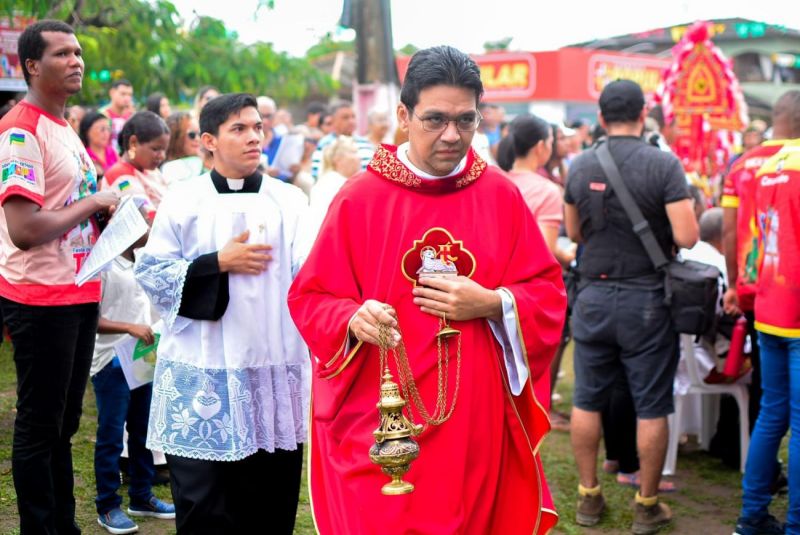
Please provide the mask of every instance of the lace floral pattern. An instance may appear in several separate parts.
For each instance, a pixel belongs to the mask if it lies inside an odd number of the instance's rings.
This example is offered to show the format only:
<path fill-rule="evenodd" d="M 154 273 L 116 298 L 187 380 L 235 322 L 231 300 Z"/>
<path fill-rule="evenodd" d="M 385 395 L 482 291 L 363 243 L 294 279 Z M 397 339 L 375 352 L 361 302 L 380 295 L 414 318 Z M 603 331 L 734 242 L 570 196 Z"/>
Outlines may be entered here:
<path fill-rule="evenodd" d="M 135 275 L 138 282 L 150 299 L 151 304 L 156 308 L 168 327 L 173 328 L 181 305 L 182 293 L 189 267 L 191 262 L 184 259 L 160 259 L 141 251 L 137 258 L 135 266 Z"/>
<path fill-rule="evenodd" d="M 262 449 L 272 452 L 276 449 L 295 450 L 298 444 L 306 441 L 308 412 L 310 397 L 310 367 L 299 365 L 271 366 L 241 369 L 205 369 L 164 359 L 158 361 L 154 382 L 148 431 L 147 448 L 190 458 L 218 461 L 237 461 Z"/>

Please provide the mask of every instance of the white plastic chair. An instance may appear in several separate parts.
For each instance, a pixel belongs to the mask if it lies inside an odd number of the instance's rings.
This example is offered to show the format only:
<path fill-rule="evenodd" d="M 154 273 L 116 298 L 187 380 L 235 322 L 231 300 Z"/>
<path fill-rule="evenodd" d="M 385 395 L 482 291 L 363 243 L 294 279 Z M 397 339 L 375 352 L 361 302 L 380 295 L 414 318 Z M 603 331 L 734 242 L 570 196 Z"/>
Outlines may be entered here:
<path fill-rule="evenodd" d="M 731 394 L 735 399 L 738 406 L 740 418 L 740 471 L 744 472 L 749 444 L 749 422 L 748 407 L 749 397 L 747 386 L 743 384 L 709 384 L 705 383 L 699 373 L 694 351 L 694 336 L 683 334 L 680 337 L 681 354 L 686 361 L 691 383 L 687 395 L 675 395 L 675 411 L 668 419 L 670 432 L 667 452 L 663 471 L 663 475 L 674 475 L 680 438 L 681 422 L 687 409 L 686 404 L 688 395 L 699 394 L 702 400 L 702 429 L 699 439 L 701 449 L 708 450 L 717 422 L 719 414 L 719 394 Z M 707 347 L 709 351 L 713 352 L 713 348 Z"/>

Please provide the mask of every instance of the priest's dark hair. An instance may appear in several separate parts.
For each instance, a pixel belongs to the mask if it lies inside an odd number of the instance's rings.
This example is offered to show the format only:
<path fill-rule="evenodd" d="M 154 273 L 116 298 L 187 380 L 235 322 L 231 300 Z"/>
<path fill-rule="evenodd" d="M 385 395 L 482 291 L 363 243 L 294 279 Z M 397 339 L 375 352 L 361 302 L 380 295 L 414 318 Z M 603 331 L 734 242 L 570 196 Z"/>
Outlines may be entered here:
<path fill-rule="evenodd" d="M 27 69 L 26 62 L 28 59 L 35 60 L 41 60 L 47 43 L 42 35 L 43 32 L 57 32 L 71 34 L 75 33 L 73 28 L 64 22 L 55 20 L 42 20 L 27 26 L 18 39 L 18 54 L 20 63 L 26 83 L 30 84 L 30 74 Z"/>
<path fill-rule="evenodd" d="M 499 142 L 497 157 L 498 166 L 505 171 L 509 171 L 517 158 L 523 158 L 541 141 L 547 142 L 550 131 L 550 126 L 546 121 L 532 114 L 522 114 L 511 121 L 508 127 L 508 134 Z"/>
<path fill-rule="evenodd" d="M 450 46 L 439 46 L 417 51 L 410 61 L 400 95 L 400 100 L 407 108 L 412 109 L 418 104 L 420 92 L 429 87 L 440 85 L 465 88 L 474 91 L 477 106 L 483 93 L 483 85 L 480 78 L 480 70 L 476 63 L 466 54 Z"/>
<path fill-rule="evenodd" d="M 139 143 L 147 143 L 165 134 L 169 134 L 169 129 L 163 119 L 156 114 L 150 111 L 141 111 L 134 114 L 124 125 L 119 135 L 118 139 L 120 156 L 128 150 L 131 137 L 135 135 Z"/>
<path fill-rule="evenodd" d="M 231 93 L 222 95 L 211 100 L 204 106 L 200 113 L 199 122 L 201 133 L 208 133 L 216 137 L 219 132 L 219 127 L 232 115 L 238 113 L 243 109 L 249 107 L 258 108 L 256 99 L 253 95 L 244 93 Z"/>

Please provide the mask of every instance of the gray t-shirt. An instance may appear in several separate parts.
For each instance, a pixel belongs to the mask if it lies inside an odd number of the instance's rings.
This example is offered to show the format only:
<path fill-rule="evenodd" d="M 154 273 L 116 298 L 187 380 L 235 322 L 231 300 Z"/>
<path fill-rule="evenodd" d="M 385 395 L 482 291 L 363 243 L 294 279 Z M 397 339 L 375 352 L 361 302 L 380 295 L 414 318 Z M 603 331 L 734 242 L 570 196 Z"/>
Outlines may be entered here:
<path fill-rule="evenodd" d="M 588 150 L 577 157 L 570 165 L 564 202 L 577 206 L 584 245 L 578 268 L 584 277 L 603 279 L 625 279 L 653 275 L 655 270 L 639 238 L 632 230 L 632 224 L 604 174 L 594 151 Z M 613 136 L 607 142 L 624 182 L 653 231 L 666 256 L 673 257 L 673 242 L 670 223 L 664 205 L 689 198 L 688 185 L 680 162 L 674 155 L 660 150 L 634 136 Z"/>

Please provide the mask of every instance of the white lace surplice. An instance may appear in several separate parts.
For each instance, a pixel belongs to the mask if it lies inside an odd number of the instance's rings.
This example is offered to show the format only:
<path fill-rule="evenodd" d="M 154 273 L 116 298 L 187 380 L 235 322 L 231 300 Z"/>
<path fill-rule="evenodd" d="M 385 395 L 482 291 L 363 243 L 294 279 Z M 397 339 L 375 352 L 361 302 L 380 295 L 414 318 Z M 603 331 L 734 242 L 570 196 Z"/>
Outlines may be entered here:
<path fill-rule="evenodd" d="M 259 193 L 218 194 L 208 174 L 175 185 L 161 204 L 146 247 L 140 252 L 136 267 L 137 279 L 164 317 L 167 326 L 160 341 L 154 382 L 147 445 L 151 449 L 185 457 L 218 461 L 236 461 L 262 449 L 272 452 L 277 448 L 291 451 L 306 440 L 310 389 L 311 367 L 307 349 L 290 318 L 286 302 L 288 289 L 307 251 L 307 236 L 301 225 L 308 206 L 301 191 L 265 176 Z M 189 263 L 200 255 L 220 250 L 233 236 L 249 228 L 251 243 L 267 243 L 273 247 L 268 270 L 258 276 L 229 274 L 229 305 L 219 321 L 192 320 L 178 315 Z"/>

